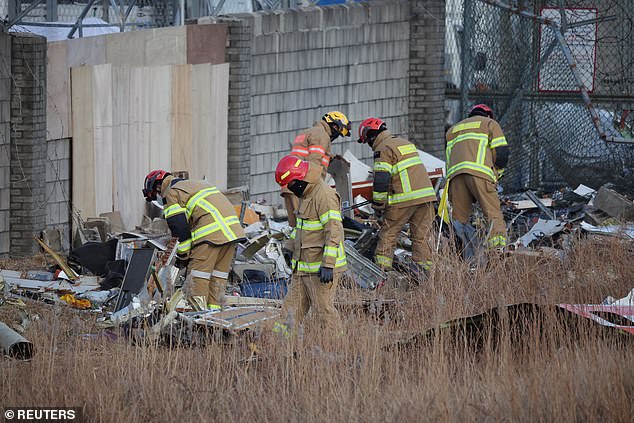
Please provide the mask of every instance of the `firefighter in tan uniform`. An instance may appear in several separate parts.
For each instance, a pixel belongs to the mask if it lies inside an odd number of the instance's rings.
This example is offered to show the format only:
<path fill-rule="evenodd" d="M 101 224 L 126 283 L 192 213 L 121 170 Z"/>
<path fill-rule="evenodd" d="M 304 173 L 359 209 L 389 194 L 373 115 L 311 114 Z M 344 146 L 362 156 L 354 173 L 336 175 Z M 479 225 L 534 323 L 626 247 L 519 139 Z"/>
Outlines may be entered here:
<path fill-rule="evenodd" d="M 392 267 L 393 257 L 398 235 L 406 223 L 410 223 L 412 246 L 412 259 L 416 265 L 412 270 L 417 274 L 430 269 L 432 252 L 428 240 L 429 234 L 435 215 L 434 203 L 436 196 L 425 167 L 414 145 L 406 140 L 393 136 L 387 129 L 385 122 L 376 118 L 367 118 L 359 127 L 359 143 L 368 143 L 374 152 L 373 206 L 376 215 L 384 219 L 379 234 L 379 240 L 374 261 L 385 270 Z"/>
<path fill-rule="evenodd" d="M 320 121 L 315 122 L 312 127 L 304 131 L 295 138 L 290 154 L 298 158 L 316 164 L 322 171 L 322 178 L 325 178 L 332 155 L 331 148 L 331 143 L 340 136 L 350 136 L 350 123 L 345 114 L 337 111 L 332 111 L 325 114 Z M 295 214 L 298 204 L 298 199 L 288 189 L 282 188 L 282 196 L 284 200 L 288 215 L 289 225 L 295 228 L 296 220 Z"/>
<path fill-rule="evenodd" d="M 323 328 L 339 333 L 341 329 L 340 318 L 334 306 L 334 299 L 341 273 L 346 267 L 346 257 L 343 244 L 344 240 L 341 212 L 341 202 L 338 194 L 323 181 L 320 175 L 321 168 L 293 156 L 284 156 L 276 167 L 276 181 L 280 186 L 288 188 L 299 200 L 296 226 L 291 235 L 291 244 L 293 252 L 291 264 L 293 271 L 292 280 L 282 308 L 282 317 L 286 319 L 285 323 L 277 322 L 273 330 L 287 334 L 294 324 L 300 324 L 310 309 Z"/>
<path fill-rule="evenodd" d="M 156 200 L 158 193 L 162 198 L 165 206 L 164 215 L 173 236 L 178 238 L 177 257 L 177 265 L 181 267 L 189 265 L 193 282 L 188 299 L 192 306 L 200 310 L 220 308 L 225 290 L 229 271 L 235 252 L 236 243 L 246 237 L 233 207 L 226 197 L 215 187 L 201 181 L 196 181 L 176 179 L 169 173 L 162 170 L 155 170 L 146 177 L 143 193 L 148 201 Z"/>
<path fill-rule="evenodd" d="M 452 217 L 462 224 L 466 224 L 471 216 L 474 201 L 479 203 L 485 217 L 491 224 L 490 234 L 486 242 L 487 247 L 497 249 L 505 247 L 507 243 L 505 223 L 500 208 L 500 203 L 497 193 L 497 180 L 508 161 L 509 151 L 507 142 L 500 126 L 493 118 L 493 111 L 486 104 L 476 104 L 471 110 L 468 118 L 451 127 L 446 134 L 446 159 L 449 200 L 452 206 Z"/>

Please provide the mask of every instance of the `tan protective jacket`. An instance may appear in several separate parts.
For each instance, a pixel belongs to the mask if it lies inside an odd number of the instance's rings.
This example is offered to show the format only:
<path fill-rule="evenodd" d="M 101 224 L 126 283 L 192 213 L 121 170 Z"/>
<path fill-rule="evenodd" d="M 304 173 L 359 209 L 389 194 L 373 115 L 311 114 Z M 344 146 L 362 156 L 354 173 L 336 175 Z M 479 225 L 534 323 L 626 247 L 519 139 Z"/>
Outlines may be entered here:
<path fill-rule="evenodd" d="M 161 187 L 162 196 L 167 202 L 164 209 L 164 215 L 173 234 L 179 237 L 178 254 L 188 254 L 192 247 L 204 242 L 219 245 L 245 238 L 245 234 L 233 207 L 227 198 L 215 187 L 203 181 L 180 180 L 172 184 L 174 176 L 169 176 L 163 180 Z"/>
<path fill-rule="evenodd" d="M 320 120 L 314 123 L 312 127 L 306 130 L 296 137 L 293 143 L 291 154 L 305 161 L 318 164 L 323 168 L 321 177 L 325 176 L 331 157 L 331 142 L 330 138 L 332 131 L 329 125 L 325 122 Z"/>
<path fill-rule="evenodd" d="M 428 174 L 415 146 L 406 140 L 393 136 L 389 131 L 385 130 L 378 135 L 372 146 L 374 153 L 374 168 L 375 180 L 373 190 L 373 202 L 379 207 L 384 205 L 390 208 L 403 208 L 429 202 L 436 201 L 436 196 Z M 382 183 L 385 173 L 389 174 L 389 184 Z"/>
<path fill-rule="evenodd" d="M 450 178 L 459 174 L 465 173 L 496 182 L 498 178 L 498 170 L 494 167 L 495 157 L 495 148 L 508 145 L 500 126 L 495 120 L 480 116 L 472 116 L 460 122 L 449 129 L 446 134 L 447 145 L 446 150 L 446 157 L 447 177 Z"/>
<path fill-rule="evenodd" d="M 293 251 L 292 267 L 294 272 L 301 274 L 313 274 L 318 272 L 321 266 L 334 269 L 336 273 L 346 269 L 346 258 L 343 244 L 344 240 L 344 233 L 341 214 L 341 201 L 338 193 L 317 177 L 318 182 L 309 184 L 303 196 L 300 200 L 296 226 L 291 234 L 291 239 L 289 244 Z"/>

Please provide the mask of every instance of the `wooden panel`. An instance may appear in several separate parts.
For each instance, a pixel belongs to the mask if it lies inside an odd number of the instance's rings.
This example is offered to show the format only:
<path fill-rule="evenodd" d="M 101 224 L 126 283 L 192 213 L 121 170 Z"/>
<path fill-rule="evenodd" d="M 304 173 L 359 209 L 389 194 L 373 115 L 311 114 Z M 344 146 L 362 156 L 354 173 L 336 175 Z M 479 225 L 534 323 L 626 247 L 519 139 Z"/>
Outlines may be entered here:
<path fill-rule="evenodd" d="M 122 65 L 144 65 L 145 57 L 144 51 L 146 40 L 152 36 L 152 30 L 142 30 L 113 34 L 109 34 L 104 37 L 106 41 L 106 63 Z"/>
<path fill-rule="evenodd" d="M 227 37 L 227 24 L 205 24 L 201 25 L 186 25 L 187 32 L 187 63 L 192 64 L 201 64 L 205 63 L 220 64 L 226 62 L 225 54 Z"/>
<path fill-rule="evenodd" d="M 54 42 L 47 45 L 47 140 L 66 138 L 71 137 L 70 118 L 70 76 L 69 69 L 67 65 L 67 56 L 68 44 L 64 42 Z"/>
<path fill-rule="evenodd" d="M 112 91 L 112 67 L 108 64 L 93 67 L 93 80 L 92 84 L 93 100 L 92 108 L 93 112 L 94 142 L 95 186 L 96 193 L 95 198 L 95 214 L 86 217 L 93 217 L 100 213 L 113 212 L 113 165 L 116 159 L 113 155 L 113 114 Z"/>
<path fill-rule="evenodd" d="M 143 183 L 145 177 L 151 168 L 150 157 L 150 145 L 149 132 L 147 128 L 149 121 L 149 111 L 148 96 L 149 82 L 144 68 L 131 68 L 130 75 L 128 115 L 128 119 L 120 122 L 128 126 L 128 142 L 122 146 L 121 170 L 127 177 L 118 188 L 120 203 L 117 208 L 122 214 L 125 225 L 131 228 L 140 223 L 145 206 L 139 190 Z"/>
<path fill-rule="evenodd" d="M 93 104 L 92 89 L 92 77 L 93 71 L 92 67 L 83 66 L 71 69 L 71 80 L 72 94 L 71 98 L 73 131 L 72 148 L 72 199 L 73 207 L 79 211 L 84 218 L 88 216 L 95 216 L 95 187 L 93 123 L 92 108 Z"/>
<path fill-rule="evenodd" d="M 145 176 L 150 170 L 160 168 L 169 170 L 171 166 L 171 70 L 170 66 L 146 67 L 116 66 L 117 70 L 114 84 L 115 97 L 126 100 L 115 100 L 115 125 L 120 128 L 116 132 L 124 134 L 115 140 L 115 157 L 114 164 L 115 196 L 114 209 L 120 211 L 126 227 L 131 228 L 141 223 L 142 216 L 146 211 L 146 205 L 140 193 Z"/>
<path fill-rule="evenodd" d="M 189 176 L 193 179 L 204 179 L 222 189 L 226 189 L 227 177 L 227 130 L 228 108 L 228 87 L 229 65 L 225 64 L 218 65 L 203 64 L 192 66 L 192 93 L 193 137 L 192 146 L 193 156 L 192 171 Z"/>
<path fill-rule="evenodd" d="M 172 130 L 171 151 L 172 171 L 180 171 L 184 170 L 191 171 L 192 161 L 192 102 L 191 65 L 181 65 L 172 67 L 172 107 L 171 114 Z"/>
<path fill-rule="evenodd" d="M 147 79 L 149 86 L 147 87 L 149 110 L 149 124 L 148 128 L 149 132 L 147 135 L 150 141 L 150 167 L 153 169 L 158 168 L 168 170 L 172 169 L 171 156 L 171 117 L 172 101 L 171 74 L 172 70 L 171 66 L 155 66 L 143 68 L 147 71 Z"/>
<path fill-rule="evenodd" d="M 187 39 L 185 27 L 181 26 L 179 27 L 172 27 L 156 29 L 152 30 L 152 34 L 146 39 L 144 49 L 145 58 L 144 65 L 174 65 L 185 64 L 187 59 Z"/>
<path fill-rule="evenodd" d="M 92 37 L 80 38 L 64 41 L 68 46 L 67 57 L 67 63 L 69 67 L 73 67 L 83 65 L 97 65 L 106 63 L 106 36 L 96 36 Z"/>
<path fill-rule="evenodd" d="M 113 158 L 117 158 L 112 163 L 117 165 L 113 167 L 113 180 L 114 192 L 113 209 L 120 212 L 123 225 L 126 229 L 133 228 L 135 223 L 126 221 L 123 212 L 123 206 L 125 203 L 125 187 L 130 185 L 142 187 L 143 179 L 138 183 L 138 172 L 131 176 L 131 172 L 135 172 L 134 168 L 139 167 L 145 171 L 147 164 L 145 161 L 136 164 L 132 164 L 133 169 L 126 168 L 130 162 L 127 159 L 127 146 L 131 142 L 129 120 L 129 112 L 130 108 L 133 103 L 133 94 L 130 87 L 131 73 L 131 67 L 127 66 L 112 66 L 113 118 Z"/>

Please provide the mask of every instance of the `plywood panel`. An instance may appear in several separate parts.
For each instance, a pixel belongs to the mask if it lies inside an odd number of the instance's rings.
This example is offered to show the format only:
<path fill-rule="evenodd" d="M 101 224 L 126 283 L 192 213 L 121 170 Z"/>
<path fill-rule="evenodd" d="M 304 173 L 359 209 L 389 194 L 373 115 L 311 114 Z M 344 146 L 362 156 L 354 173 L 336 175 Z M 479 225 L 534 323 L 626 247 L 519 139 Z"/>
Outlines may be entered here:
<path fill-rule="evenodd" d="M 96 216 L 100 213 L 113 212 L 113 114 L 112 91 L 112 67 L 108 64 L 93 67 L 93 80 L 92 84 L 93 100 L 94 153 L 95 175 L 95 204 Z"/>
<path fill-rule="evenodd" d="M 92 82 L 93 68 L 88 66 L 72 68 L 71 75 L 71 98 L 73 134 L 72 145 L 72 199 L 73 207 L 80 212 L 83 217 L 95 216 L 95 182 L 93 116 L 92 109 L 93 102 L 92 91 Z"/>
<path fill-rule="evenodd" d="M 205 63 L 220 64 L 226 62 L 225 54 L 227 37 L 227 24 L 205 24 L 201 25 L 186 25 L 187 32 L 187 63 L 192 64 L 201 64 Z"/>
<path fill-rule="evenodd" d="M 172 171 L 179 171 L 186 170 L 191 172 L 192 160 L 192 102 L 191 65 L 181 65 L 172 67 L 172 101 L 171 116 L 172 130 L 171 151 Z"/>
<path fill-rule="evenodd" d="M 133 228 L 136 223 L 126 221 L 123 216 L 123 207 L 126 187 L 133 186 L 142 187 L 143 180 L 138 181 L 138 175 L 131 175 L 131 170 L 126 168 L 129 162 L 127 159 L 127 146 L 131 142 L 130 135 L 129 114 L 130 106 L 134 103 L 132 99 L 133 95 L 130 89 L 131 71 L 131 66 L 112 66 L 113 118 L 113 193 L 114 197 L 113 204 L 113 210 L 121 212 L 123 224 L 126 229 Z M 144 169 L 148 163 L 139 163 L 136 165 Z"/>
<path fill-rule="evenodd" d="M 97 65 L 106 63 L 106 36 L 95 36 L 91 37 L 79 38 L 66 41 L 68 48 L 67 55 L 67 63 L 69 67 L 73 67 L 83 65 Z"/>
<path fill-rule="evenodd" d="M 172 27 L 156 29 L 152 29 L 152 34 L 145 41 L 145 54 L 144 65 L 174 65 L 185 64 L 187 59 L 187 39 L 186 30 L 184 26 Z"/>
<path fill-rule="evenodd" d="M 228 82 L 229 64 L 216 65 L 202 64 L 192 66 L 192 112 L 193 116 L 192 127 L 193 140 L 192 145 L 193 156 L 192 171 L 190 175 L 193 179 L 205 179 L 222 189 L 226 188 L 227 176 L 227 128 L 228 106 Z"/>
<path fill-rule="evenodd" d="M 70 118 L 70 76 L 69 69 L 67 65 L 67 56 L 68 44 L 64 42 L 54 42 L 47 44 L 47 140 L 66 138 L 71 137 Z"/>
<path fill-rule="evenodd" d="M 135 67 L 130 70 L 130 79 L 129 94 L 130 102 L 128 108 L 128 142 L 122 146 L 123 154 L 121 158 L 122 172 L 127 175 L 127 181 L 124 181 L 123 186 L 118 186 L 120 203 L 118 208 L 127 227 L 133 227 L 139 224 L 145 205 L 138 189 L 143 185 L 144 178 L 152 166 L 150 162 L 150 143 L 148 127 L 149 123 L 149 115 L 148 92 L 150 88 L 148 79 L 144 68 Z"/>
<path fill-rule="evenodd" d="M 149 132 L 150 148 L 150 167 L 170 170 L 172 166 L 171 159 L 171 129 L 172 101 L 171 76 L 172 70 L 171 66 L 154 66 L 145 68 L 148 74 L 146 79 L 150 85 L 147 91 L 149 95 L 148 101 L 149 107 L 149 120 L 150 124 L 148 128 Z"/>
<path fill-rule="evenodd" d="M 136 65 L 140 66 L 144 65 L 145 57 L 144 51 L 147 39 L 152 36 L 152 30 L 142 30 L 136 31 L 112 34 L 107 35 L 104 37 L 106 41 L 106 59 L 107 63 L 125 65 Z"/>

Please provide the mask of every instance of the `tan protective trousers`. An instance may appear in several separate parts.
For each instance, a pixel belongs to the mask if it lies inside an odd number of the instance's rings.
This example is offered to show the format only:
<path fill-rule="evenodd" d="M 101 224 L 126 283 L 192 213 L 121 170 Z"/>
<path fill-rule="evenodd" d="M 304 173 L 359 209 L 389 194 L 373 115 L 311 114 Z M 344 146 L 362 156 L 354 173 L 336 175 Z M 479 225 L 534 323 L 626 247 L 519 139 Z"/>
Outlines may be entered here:
<path fill-rule="evenodd" d="M 301 274 L 294 273 L 292 277 L 291 282 L 283 302 L 281 318 L 286 320 L 286 325 L 294 327 L 302 322 L 309 310 L 312 310 L 315 318 L 324 329 L 337 333 L 341 333 L 341 321 L 338 313 L 334 306 L 334 300 L 336 292 L 340 279 L 340 273 L 335 273 L 333 282 L 326 284 L 320 282 L 318 274 Z"/>
<path fill-rule="evenodd" d="M 391 268 L 394 252 L 399 234 L 406 223 L 410 224 L 412 247 L 412 260 L 419 264 L 426 264 L 431 260 L 432 252 L 429 242 L 429 234 L 435 215 L 434 202 L 429 202 L 409 207 L 397 208 L 388 208 L 385 213 L 384 220 L 379 233 L 379 239 L 376 251 L 375 262 L 380 266 L 384 268 Z"/>
<path fill-rule="evenodd" d="M 473 203 L 478 202 L 487 221 L 492 223 L 492 228 L 488 240 L 496 240 L 499 236 L 504 239 L 504 245 L 506 242 L 506 226 L 501 212 L 499 199 L 497 193 L 496 184 L 490 180 L 469 174 L 460 174 L 451 178 L 449 184 L 449 198 L 452 208 L 452 218 L 458 220 L 461 224 L 466 224 L 473 211 Z"/>
<path fill-rule="evenodd" d="M 190 257 L 190 266 L 193 283 L 190 291 L 192 296 L 203 296 L 207 298 L 207 305 L 221 306 L 228 278 L 228 274 L 235 252 L 236 243 L 229 243 L 221 245 L 215 245 L 207 243 L 203 243 L 193 247 Z"/>

